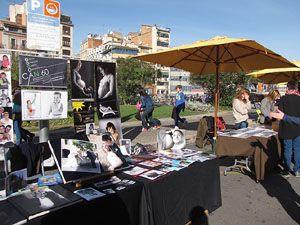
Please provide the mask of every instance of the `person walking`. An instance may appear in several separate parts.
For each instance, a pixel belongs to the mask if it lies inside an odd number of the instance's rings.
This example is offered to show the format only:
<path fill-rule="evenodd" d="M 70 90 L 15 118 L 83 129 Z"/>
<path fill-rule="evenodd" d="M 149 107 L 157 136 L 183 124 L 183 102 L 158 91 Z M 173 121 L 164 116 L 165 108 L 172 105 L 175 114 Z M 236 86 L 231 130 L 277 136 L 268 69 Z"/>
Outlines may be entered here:
<path fill-rule="evenodd" d="M 249 117 L 248 114 L 248 110 L 252 109 L 251 108 L 251 103 L 249 99 L 249 90 L 245 88 L 241 88 L 233 99 L 233 115 L 235 119 L 235 123 L 236 129 L 240 129 L 248 127 L 248 123 L 247 121 Z"/>
<path fill-rule="evenodd" d="M 261 106 L 260 110 L 261 110 L 260 118 L 260 122 L 261 124 L 265 124 L 270 125 L 272 121 L 272 117 L 269 116 L 269 114 L 275 110 L 275 102 L 279 97 L 280 99 L 280 94 L 278 90 L 274 89 L 269 92 L 269 93 L 261 102 Z"/>
<path fill-rule="evenodd" d="M 294 172 L 296 177 L 300 177 L 299 172 L 300 174 L 300 126 L 295 124 L 289 123 L 285 120 L 281 120 L 279 126 L 279 138 L 283 139 L 284 147 L 284 162 L 285 160 L 284 170 L 281 174 L 285 177 L 289 177 L 291 168 L 292 151 L 294 150 L 294 157 L 295 161 L 294 168 Z M 278 109 L 287 115 L 295 117 L 300 117 L 300 98 L 298 90 L 298 82 L 293 80 L 287 83 L 287 91 L 285 95 L 278 100 Z"/>
<path fill-rule="evenodd" d="M 140 100 L 142 104 L 141 109 L 143 112 L 141 116 L 142 124 L 143 126 L 142 131 L 146 131 L 151 127 L 149 126 L 148 126 L 146 118 L 148 118 L 149 122 L 152 123 L 153 123 L 153 129 L 158 129 L 160 128 L 157 124 L 155 120 L 152 118 L 152 114 L 154 110 L 154 104 L 151 97 L 142 89 L 139 93 L 140 95 Z"/>
<path fill-rule="evenodd" d="M 179 120 L 182 123 L 186 123 L 186 119 L 184 118 L 180 118 L 180 112 L 185 110 L 185 102 L 184 93 L 182 91 L 182 87 L 181 85 L 177 85 L 176 88 L 177 91 L 175 95 L 175 105 L 176 115 L 174 119 L 175 121 L 175 128 L 179 129 Z"/>

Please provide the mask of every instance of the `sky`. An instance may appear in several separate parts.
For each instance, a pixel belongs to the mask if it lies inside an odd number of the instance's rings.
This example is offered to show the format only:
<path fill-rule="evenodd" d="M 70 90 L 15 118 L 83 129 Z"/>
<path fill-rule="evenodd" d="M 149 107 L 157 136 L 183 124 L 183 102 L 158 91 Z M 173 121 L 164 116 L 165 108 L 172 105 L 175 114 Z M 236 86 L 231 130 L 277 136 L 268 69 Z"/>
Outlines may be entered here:
<path fill-rule="evenodd" d="M 201 40 L 207 40 L 217 36 L 225 36 L 229 38 L 243 38 L 254 40 L 275 52 L 290 60 L 300 61 L 300 19 L 299 15 L 300 7 L 300 0 L 294 0 L 195 0 L 105 0 L 60 0 L 61 13 L 70 15 L 74 25 L 73 42 L 73 49 L 75 54 L 80 52 L 80 42 L 86 40 L 89 33 L 102 35 L 111 31 L 116 31 L 121 32 L 124 36 L 131 32 L 135 32 L 140 30 L 142 24 L 154 26 L 156 24 L 160 27 L 166 27 L 171 29 L 171 47 L 189 44 Z M 20 4 L 25 0 L 0 0 L 1 4 L 0 18 L 5 19 L 8 15 L 8 5 L 15 3 Z"/>

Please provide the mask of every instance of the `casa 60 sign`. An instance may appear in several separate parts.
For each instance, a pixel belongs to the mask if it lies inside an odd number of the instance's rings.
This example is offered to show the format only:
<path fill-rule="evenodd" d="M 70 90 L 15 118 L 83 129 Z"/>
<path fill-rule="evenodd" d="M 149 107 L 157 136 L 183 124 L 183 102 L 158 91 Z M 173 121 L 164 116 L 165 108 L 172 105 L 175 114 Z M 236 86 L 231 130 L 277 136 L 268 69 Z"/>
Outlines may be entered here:
<path fill-rule="evenodd" d="M 60 32 L 59 27 L 60 21 L 60 6 L 59 2 L 51 0 L 27 0 L 27 47 L 30 49 L 35 49 L 53 51 L 59 51 L 60 47 Z"/>

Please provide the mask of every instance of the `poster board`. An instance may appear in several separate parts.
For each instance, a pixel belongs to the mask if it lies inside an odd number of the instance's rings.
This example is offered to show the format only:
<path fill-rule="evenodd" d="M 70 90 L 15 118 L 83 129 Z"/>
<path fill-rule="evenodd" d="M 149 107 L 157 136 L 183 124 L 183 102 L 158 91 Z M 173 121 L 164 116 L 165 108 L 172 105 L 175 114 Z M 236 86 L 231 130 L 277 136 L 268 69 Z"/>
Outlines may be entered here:
<path fill-rule="evenodd" d="M 67 91 L 55 90 L 57 91 L 35 90 L 21 90 L 22 113 L 22 121 L 35 120 L 43 120 L 62 119 L 67 118 L 67 104 L 68 100 Z"/>
<path fill-rule="evenodd" d="M 53 88 L 54 87 L 67 88 L 67 60 L 54 58 L 38 57 L 34 56 L 30 56 L 20 55 L 19 58 L 19 86 L 38 87 L 49 87 Z"/>

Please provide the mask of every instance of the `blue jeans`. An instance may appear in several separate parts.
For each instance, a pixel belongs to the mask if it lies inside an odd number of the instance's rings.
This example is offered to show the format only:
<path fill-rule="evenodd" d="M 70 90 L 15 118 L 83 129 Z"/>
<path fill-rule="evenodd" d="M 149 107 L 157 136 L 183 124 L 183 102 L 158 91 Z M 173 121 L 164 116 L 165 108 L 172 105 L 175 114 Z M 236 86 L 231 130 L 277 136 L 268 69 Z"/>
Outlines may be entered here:
<path fill-rule="evenodd" d="M 16 144 L 17 146 L 20 145 L 21 141 L 21 131 L 19 127 L 18 120 L 14 120 L 13 123 L 13 129 L 16 135 L 16 140 L 17 138 Z"/>
<path fill-rule="evenodd" d="M 247 128 L 248 126 L 248 122 L 247 121 L 243 121 L 239 123 L 235 123 L 236 129 L 238 129 Z"/>
<path fill-rule="evenodd" d="M 285 164 L 286 168 L 285 169 L 289 171 L 290 170 L 292 155 L 292 151 L 294 148 L 294 158 L 295 160 L 294 171 L 300 171 L 300 136 L 295 137 L 297 138 L 291 139 L 285 139 L 283 140 L 284 146 L 284 154 Z"/>
<path fill-rule="evenodd" d="M 143 128 L 149 129 L 148 128 L 146 118 L 150 119 L 149 120 L 150 123 L 151 121 L 154 125 L 155 127 L 156 125 L 156 123 L 154 119 L 153 121 L 152 115 L 154 108 L 154 106 L 150 106 L 152 107 L 148 107 L 147 110 L 146 108 L 141 117 Z"/>
<path fill-rule="evenodd" d="M 182 111 L 185 106 L 184 104 L 181 104 L 177 106 L 176 109 L 176 113 L 175 126 L 179 126 L 179 122 L 178 122 L 179 120 L 182 124 L 184 121 L 181 117 L 180 119 L 179 113 L 180 115 L 181 109 Z"/>

